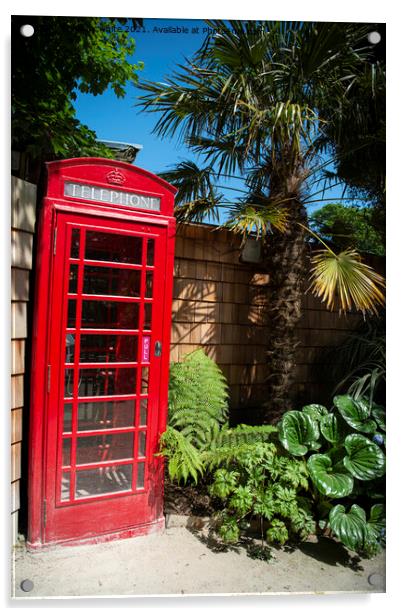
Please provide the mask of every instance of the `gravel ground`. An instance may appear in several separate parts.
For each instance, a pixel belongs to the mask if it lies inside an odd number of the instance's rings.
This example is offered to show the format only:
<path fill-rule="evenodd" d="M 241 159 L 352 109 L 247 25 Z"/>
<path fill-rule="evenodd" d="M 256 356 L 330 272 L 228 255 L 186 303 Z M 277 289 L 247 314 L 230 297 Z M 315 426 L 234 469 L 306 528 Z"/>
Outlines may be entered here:
<path fill-rule="evenodd" d="M 289 548 L 272 549 L 270 561 L 252 559 L 247 553 L 252 543 L 228 549 L 210 537 L 205 529 L 193 530 L 173 526 L 157 534 L 95 545 L 55 547 L 46 551 L 29 553 L 23 544 L 14 548 L 13 565 L 12 596 L 17 599 L 35 597 L 76 597 L 229 594 L 319 593 L 340 592 L 358 593 L 385 592 L 385 552 L 370 560 L 361 560 L 336 541 L 325 538 L 306 541 L 293 550 Z M 21 584 L 26 579 L 34 584 L 29 592 L 22 591 Z"/>

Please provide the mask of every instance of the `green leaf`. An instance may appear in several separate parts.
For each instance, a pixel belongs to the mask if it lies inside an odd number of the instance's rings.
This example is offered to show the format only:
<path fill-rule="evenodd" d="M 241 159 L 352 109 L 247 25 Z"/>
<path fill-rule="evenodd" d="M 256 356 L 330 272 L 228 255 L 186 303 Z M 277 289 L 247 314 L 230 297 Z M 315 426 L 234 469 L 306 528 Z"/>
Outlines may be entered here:
<path fill-rule="evenodd" d="M 385 526 L 385 517 L 386 513 L 384 505 L 379 503 L 372 506 L 370 512 L 370 516 L 368 520 L 368 524 L 370 524 L 379 531 Z"/>
<path fill-rule="evenodd" d="M 244 486 L 239 486 L 234 492 L 229 502 L 229 507 L 236 510 L 236 514 L 245 515 L 249 511 L 252 506 L 253 500 L 253 496 L 251 492 L 248 487 Z"/>
<path fill-rule="evenodd" d="M 357 505 L 352 505 L 349 513 L 345 513 L 345 507 L 339 504 L 332 508 L 329 514 L 329 524 L 331 529 L 341 542 L 347 547 L 355 551 L 359 550 L 364 544 L 366 537 L 366 518 L 365 511 Z"/>
<path fill-rule="evenodd" d="M 307 405 L 302 408 L 302 412 L 306 413 L 315 421 L 320 421 L 322 417 L 328 416 L 328 412 L 327 408 L 321 405 L 317 404 L 309 404 L 311 405 Z"/>
<path fill-rule="evenodd" d="M 318 424 L 306 413 L 298 411 L 288 411 L 283 416 L 279 424 L 279 439 L 283 446 L 292 454 L 298 456 L 305 455 L 309 449 L 314 449 L 318 447 L 317 441 L 320 435 Z"/>
<path fill-rule="evenodd" d="M 237 519 L 227 516 L 224 520 L 219 529 L 219 533 L 223 540 L 229 543 L 236 542 L 239 540 L 240 530 L 236 520 Z"/>
<path fill-rule="evenodd" d="M 330 413 L 322 417 L 320 421 L 320 429 L 322 434 L 326 440 L 333 444 L 340 443 L 343 439 L 345 437 L 346 433 L 337 417 L 334 413 Z"/>
<path fill-rule="evenodd" d="M 372 405 L 371 414 L 373 418 L 374 418 L 377 423 L 379 428 L 384 431 L 386 431 L 386 413 L 384 407 L 380 405 L 374 404 Z"/>
<path fill-rule="evenodd" d="M 361 435 L 357 434 L 350 434 L 345 441 L 345 445 L 348 455 L 344 457 L 343 463 L 347 470 L 356 478 L 364 481 L 368 481 L 383 476 L 385 472 L 386 461 L 385 456 L 381 449 L 377 445 Z"/>
<path fill-rule="evenodd" d="M 370 514 L 367 524 L 367 531 L 370 539 L 374 541 L 378 541 L 381 535 L 385 528 L 386 521 L 385 514 L 385 506 L 382 504 L 376 504 L 371 507 Z"/>
<path fill-rule="evenodd" d="M 377 429 L 377 425 L 370 417 L 370 408 L 368 403 L 362 399 L 356 400 L 348 395 L 343 395 L 339 396 L 336 396 L 333 401 L 343 418 L 349 426 L 361 432 L 368 433 L 374 433 Z"/>
<path fill-rule="evenodd" d="M 354 484 L 354 480 L 348 472 L 339 467 L 333 468 L 331 459 L 328 455 L 320 454 L 313 454 L 309 459 L 307 463 L 308 469 L 312 480 L 319 492 L 327 496 L 338 498 L 344 497 L 348 495 L 352 492 Z"/>
<path fill-rule="evenodd" d="M 263 493 L 257 493 L 255 501 L 253 507 L 253 512 L 266 518 L 271 519 L 274 513 L 275 509 L 274 504 L 273 495 L 271 491 L 267 491 Z"/>
<path fill-rule="evenodd" d="M 272 520 L 269 528 L 266 533 L 267 540 L 270 542 L 274 542 L 279 543 L 282 545 L 287 541 L 289 537 L 287 528 L 284 522 L 276 518 Z"/>
<path fill-rule="evenodd" d="M 212 495 L 224 499 L 228 497 L 236 488 L 238 484 L 239 477 L 239 473 L 232 471 L 228 471 L 225 469 L 218 469 L 214 475 L 214 481 L 209 490 Z"/>

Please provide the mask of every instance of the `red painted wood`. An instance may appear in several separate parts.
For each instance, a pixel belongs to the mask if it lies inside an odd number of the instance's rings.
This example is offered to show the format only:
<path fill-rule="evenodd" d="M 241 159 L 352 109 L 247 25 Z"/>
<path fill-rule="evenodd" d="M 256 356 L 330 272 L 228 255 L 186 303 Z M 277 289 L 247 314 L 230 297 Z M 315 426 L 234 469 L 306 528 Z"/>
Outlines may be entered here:
<path fill-rule="evenodd" d="M 33 548 L 65 542 L 98 542 L 97 538 L 133 536 L 160 524 L 163 513 L 163 462 L 156 455 L 159 436 L 166 426 L 175 222 L 173 216 L 174 188 L 149 172 L 118 161 L 86 158 L 48 163 L 48 185 L 40 217 L 33 339 L 29 469 L 29 545 Z M 146 197 L 160 198 L 160 211 L 136 209 L 131 206 L 78 199 L 64 195 L 65 181 L 105 188 L 101 195 L 120 200 L 119 192 L 134 193 L 132 203 L 148 203 Z M 122 487 L 122 492 L 89 494 L 89 483 L 79 499 L 75 494 L 75 474 L 86 470 L 107 479 L 112 488 Z M 148 423 L 140 428 L 140 400 L 147 399 L 142 387 L 143 370 L 148 368 Z M 130 297 L 127 287 L 128 273 L 112 280 L 116 268 L 141 273 L 134 275 L 141 285 Z M 101 276 L 102 293 L 84 293 L 84 272 L 91 275 L 89 290 L 94 290 L 93 277 Z M 140 263 L 125 262 L 125 248 L 135 250 L 138 243 Z M 115 344 L 107 348 L 95 347 L 95 353 L 108 353 L 102 361 L 94 361 L 91 357 L 93 340 L 95 344 Z M 144 304 L 152 306 L 152 328 L 144 329 Z M 71 256 L 70 249 L 74 228 L 80 237 L 79 253 Z M 154 261 L 152 265 L 146 262 L 147 239 L 154 240 Z M 91 418 L 78 432 L 78 406 Z M 71 422 L 63 429 L 64 404 L 71 404 Z M 91 353 L 86 361 L 80 359 L 82 337 L 90 335 L 84 353 Z M 67 322 L 68 300 L 75 305 L 75 321 Z M 144 485 L 135 485 L 136 472 L 145 466 Z M 153 277 L 153 296 L 146 292 L 146 272 Z M 73 342 L 73 354 L 65 355 L 66 333 Z M 62 473 L 70 478 L 70 488 L 66 487 L 61 501 Z M 70 266 L 74 266 L 75 292 L 69 288 Z M 123 407 L 125 414 L 121 420 L 132 425 L 114 426 Z M 162 356 L 153 356 L 156 341 L 162 342 Z M 69 446 L 69 458 L 62 459 L 62 443 Z M 94 250 L 115 260 L 94 259 Z M 133 471 L 131 483 L 125 474 L 129 462 Z M 95 422 L 98 417 L 103 417 L 100 429 Z M 86 260 L 86 243 L 92 247 Z M 55 229 L 57 233 L 56 250 L 53 244 Z M 115 351 L 116 361 L 107 360 Z M 65 368 L 70 371 L 65 385 Z M 111 339 L 104 336 L 122 336 Z"/>

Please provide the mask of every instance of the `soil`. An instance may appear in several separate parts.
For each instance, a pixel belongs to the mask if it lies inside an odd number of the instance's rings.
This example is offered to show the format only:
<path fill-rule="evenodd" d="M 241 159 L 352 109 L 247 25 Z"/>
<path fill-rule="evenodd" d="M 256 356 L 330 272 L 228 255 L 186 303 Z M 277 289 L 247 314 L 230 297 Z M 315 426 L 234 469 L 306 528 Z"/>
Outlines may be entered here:
<path fill-rule="evenodd" d="M 165 515 L 169 514 L 188 515 L 205 517 L 210 516 L 217 511 L 218 503 L 213 500 L 208 493 L 208 489 L 207 484 L 202 481 L 195 486 L 189 485 L 179 485 L 171 481 L 166 474 L 164 489 L 164 511 Z"/>

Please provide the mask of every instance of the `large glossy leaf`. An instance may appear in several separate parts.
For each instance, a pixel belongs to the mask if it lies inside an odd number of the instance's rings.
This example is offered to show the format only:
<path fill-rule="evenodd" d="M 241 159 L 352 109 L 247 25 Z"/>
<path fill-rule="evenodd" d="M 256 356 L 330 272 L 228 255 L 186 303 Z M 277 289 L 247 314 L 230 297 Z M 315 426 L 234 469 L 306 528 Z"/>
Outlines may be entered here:
<path fill-rule="evenodd" d="M 294 455 L 299 456 L 305 455 L 309 449 L 316 449 L 318 445 L 317 441 L 320 437 L 318 424 L 308 414 L 297 411 L 288 411 L 283 416 L 281 421 L 278 426 L 279 430 L 278 434 L 280 442 L 288 451 Z"/>
<path fill-rule="evenodd" d="M 322 434 L 326 440 L 333 444 L 341 443 L 346 435 L 346 431 L 340 421 L 338 417 L 333 413 L 329 413 L 321 418 L 320 423 L 320 429 Z"/>
<path fill-rule="evenodd" d="M 358 431 L 366 433 L 375 433 L 377 429 L 377 424 L 370 417 L 370 408 L 368 403 L 362 399 L 356 400 L 348 395 L 343 395 L 339 396 L 336 396 L 333 401 L 337 408 L 348 425 Z"/>
<path fill-rule="evenodd" d="M 366 536 L 366 518 L 365 511 L 357 505 L 352 505 L 349 513 L 346 513 L 344 506 L 339 504 L 332 508 L 329 514 L 329 524 L 331 529 L 341 542 L 349 548 L 355 551 L 359 549 L 363 546 Z"/>
<path fill-rule="evenodd" d="M 327 408 L 321 405 L 317 404 L 309 404 L 311 405 L 307 405 L 302 408 L 302 412 L 307 413 L 312 419 L 316 421 L 320 421 L 322 417 L 327 415 L 329 413 L 328 412 Z"/>
<path fill-rule="evenodd" d="M 384 431 L 386 431 L 386 415 L 384 407 L 381 406 L 376 404 L 372 404 L 371 414 L 373 418 L 374 418 L 377 423 L 379 428 Z"/>
<path fill-rule="evenodd" d="M 308 460 L 307 465 L 311 478 L 318 491 L 327 496 L 337 498 L 345 497 L 351 493 L 354 486 L 354 481 L 352 477 L 345 468 L 341 466 L 333 467 L 332 460 L 328 455 L 320 454 L 313 454 Z"/>
<path fill-rule="evenodd" d="M 376 504 L 371 507 L 370 514 L 367 524 L 367 530 L 368 534 L 373 540 L 377 541 L 384 531 L 385 526 L 386 522 L 385 515 L 385 506 L 382 504 Z"/>
<path fill-rule="evenodd" d="M 362 435 L 356 434 L 351 434 L 345 440 L 344 444 L 348 455 L 344 457 L 343 463 L 347 470 L 356 478 L 364 481 L 368 481 L 384 475 L 385 471 L 386 461 L 385 456 L 380 447 Z"/>

